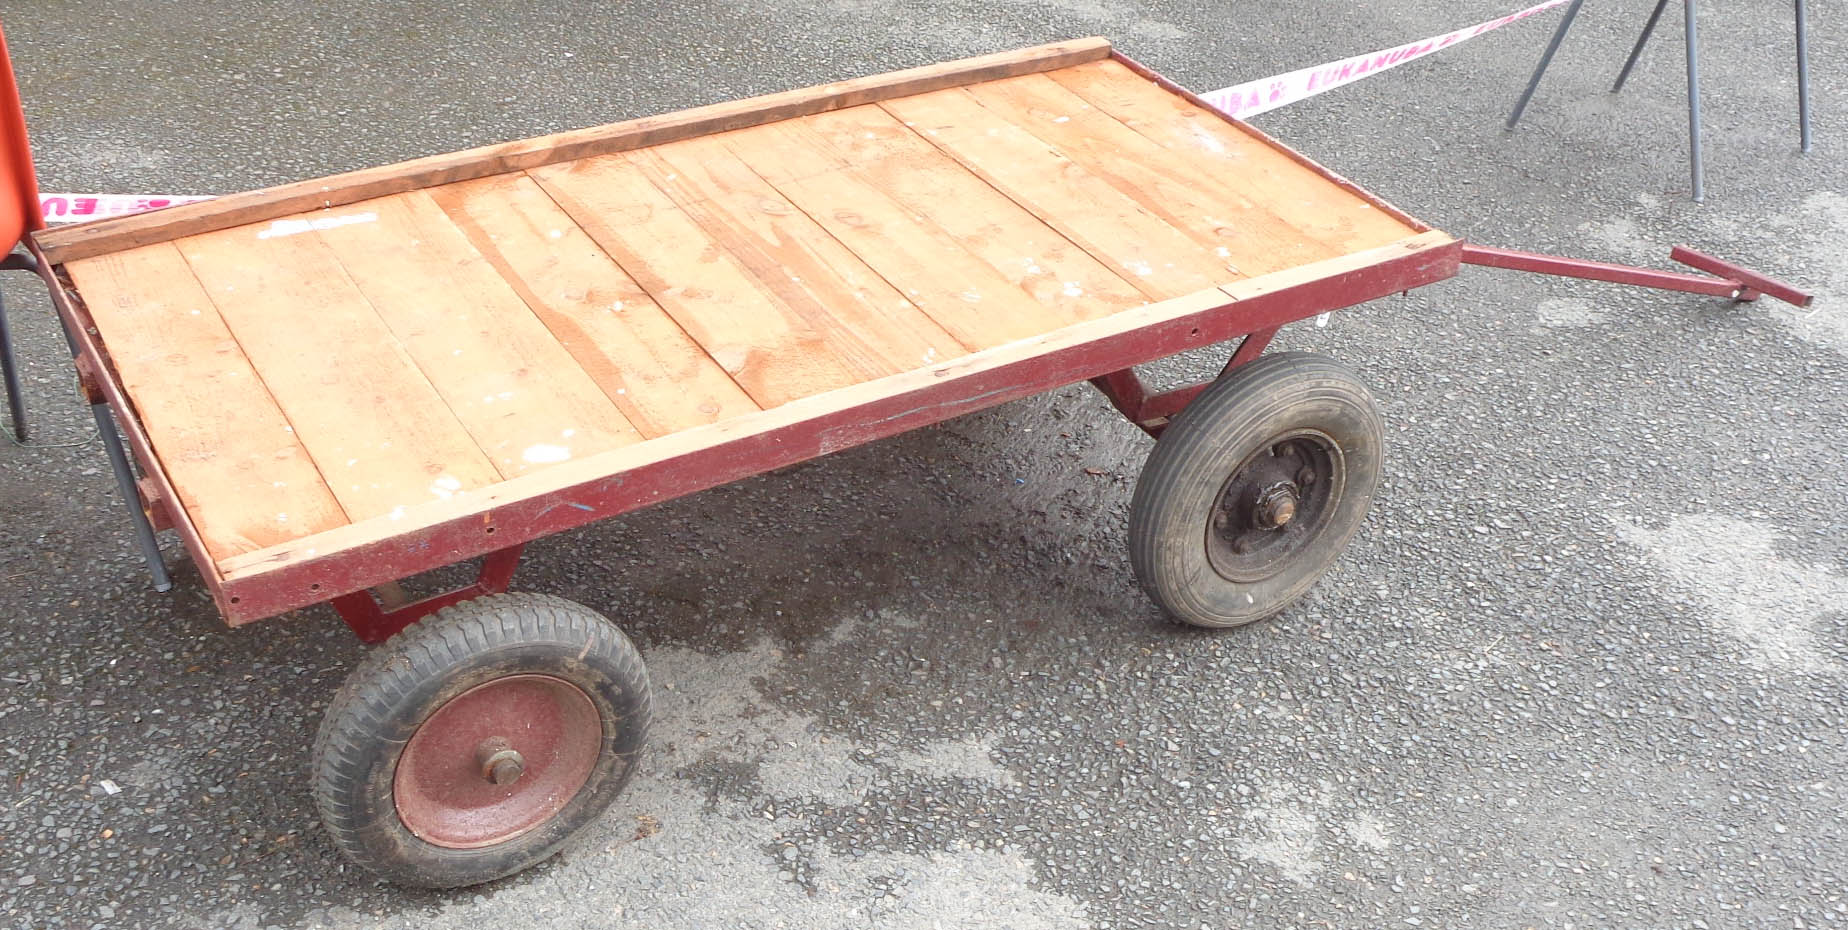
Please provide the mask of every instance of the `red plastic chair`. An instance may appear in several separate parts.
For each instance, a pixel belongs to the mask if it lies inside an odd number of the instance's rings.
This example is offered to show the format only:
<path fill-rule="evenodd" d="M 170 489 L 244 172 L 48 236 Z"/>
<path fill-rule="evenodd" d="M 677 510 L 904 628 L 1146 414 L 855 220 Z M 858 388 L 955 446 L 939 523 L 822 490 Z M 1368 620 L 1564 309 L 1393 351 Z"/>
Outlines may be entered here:
<path fill-rule="evenodd" d="M 0 256 L 6 256 L 21 242 L 27 233 L 45 227 L 23 111 L 3 29 L 0 29 L 0 245 Z M 3 378 L 15 437 L 23 442 L 27 432 L 17 364 L 7 324 L 4 303 L 0 299 L 0 374 Z M 4 267 L 30 267 L 9 259 Z"/>
<path fill-rule="evenodd" d="M 3 31 L 0 27 L 0 183 L 0 241 L 8 250 L 21 241 L 26 233 L 44 227 L 35 172 L 22 105 Z"/>

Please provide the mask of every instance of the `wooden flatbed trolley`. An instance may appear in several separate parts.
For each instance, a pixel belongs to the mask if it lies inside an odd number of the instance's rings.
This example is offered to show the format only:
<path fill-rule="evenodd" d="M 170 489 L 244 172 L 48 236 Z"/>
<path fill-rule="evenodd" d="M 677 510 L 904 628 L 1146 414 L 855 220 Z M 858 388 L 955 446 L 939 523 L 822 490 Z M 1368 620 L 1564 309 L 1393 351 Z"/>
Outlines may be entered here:
<path fill-rule="evenodd" d="M 1363 385 L 1338 363 L 1298 353 L 1259 356 L 1282 324 L 1452 277 L 1465 257 L 1496 265 L 1570 260 L 1466 248 L 1092 39 L 1057 44 L 489 147 L 30 235 L 30 260 L 49 285 L 101 424 L 113 409 L 143 475 L 136 492 L 154 526 L 177 531 L 223 615 L 235 626 L 327 601 L 375 650 L 329 708 L 314 750 L 315 795 L 334 843 L 359 862 L 401 882 L 450 887 L 501 877 L 547 857 L 612 802 L 633 770 L 651 708 L 646 674 L 632 644 L 603 616 L 553 597 L 503 594 L 526 541 L 1087 378 L 1158 442 L 1134 494 L 1130 531 L 1131 562 L 1151 597 L 1184 622 L 1236 626 L 1283 610 L 1330 565 L 1360 523 L 1381 471 L 1381 423 Z M 1156 395 L 1144 391 L 1133 365 L 1240 339 L 1218 380 Z M 1775 284 L 1579 264 L 1543 270 L 1749 298 Z M 484 556 L 477 583 L 411 604 L 393 595 L 397 579 Z"/>

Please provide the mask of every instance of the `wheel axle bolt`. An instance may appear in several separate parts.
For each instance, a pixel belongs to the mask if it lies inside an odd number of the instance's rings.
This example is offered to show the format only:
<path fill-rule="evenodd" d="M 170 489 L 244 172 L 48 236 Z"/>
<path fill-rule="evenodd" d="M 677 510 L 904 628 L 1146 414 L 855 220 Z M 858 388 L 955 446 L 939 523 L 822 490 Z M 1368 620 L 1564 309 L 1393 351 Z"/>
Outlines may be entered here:
<path fill-rule="evenodd" d="M 524 760 L 522 755 L 511 747 L 509 741 L 502 737 L 489 737 L 477 747 L 477 758 L 482 776 L 496 785 L 508 785 L 519 779 L 524 773 Z"/>
<path fill-rule="evenodd" d="M 1287 485 L 1271 487 L 1259 495 L 1254 514 L 1259 525 L 1269 529 L 1278 529 L 1288 524 L 1296 516 L 1297 504 L 1297 495 L 1295 490 Z"/>
<path fill-rule="evenodd" d="M 1297 474 L 1297 484 L 1305 486 L 1312 485 L 1316 479 L 1316 475 L 1313 469 L 1305 467 Z"/>
<path fill-rule="evenodd" d="M 509 750 L 504 758 L 500 758 L 490 767 L 489 778 L 494 784 L 502 786 L 510 784 L 520 778 L 524 772 L 523 761 L 517 752 Z"/>

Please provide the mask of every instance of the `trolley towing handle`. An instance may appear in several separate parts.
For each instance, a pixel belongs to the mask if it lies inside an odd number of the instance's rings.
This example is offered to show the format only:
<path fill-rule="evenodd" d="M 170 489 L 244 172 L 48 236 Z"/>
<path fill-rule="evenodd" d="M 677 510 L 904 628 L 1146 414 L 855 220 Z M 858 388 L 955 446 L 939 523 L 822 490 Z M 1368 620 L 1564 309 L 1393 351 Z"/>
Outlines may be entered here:
<path fill-rule="evenodd" d="M 1738 302 L 1751 302 L 1763 294 L 1804 309 L 1813 303 L 1814 295 L 1783 282 L 1683 246 L 1674 246 L 1670 259 L 1711 274 L 1692 274 L 1528 252 L 1464 243 L 1460 258 L 1462 263 L 1549 275 L 1602 281 L 1658 289 L 1726 297 Z"/>

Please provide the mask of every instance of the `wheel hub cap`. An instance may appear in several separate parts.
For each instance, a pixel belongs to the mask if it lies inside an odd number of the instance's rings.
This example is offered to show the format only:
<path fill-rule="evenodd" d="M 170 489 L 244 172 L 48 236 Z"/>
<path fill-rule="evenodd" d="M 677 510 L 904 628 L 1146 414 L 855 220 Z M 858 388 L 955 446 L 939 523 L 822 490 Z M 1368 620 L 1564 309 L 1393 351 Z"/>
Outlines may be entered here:
<path fill-rule="evenodd" d="M 1345 463 L 1340 449 L 1330 436 L 1310 428 L 1283 434 L 1250 454 L 1234 468 L 1222 487 L 1216 508 L 1209 517 L 1205 542 L 1209 562 L 1219 575 L 1237 583 L 1255 583 L 1275 574 L 1306 549 L 1328 523 L 1345 480 Z"/>
<path fill-rule="evenodd" d="M 1296 515 L 1299 493 L 1293 485 L 1281 484 L 1267 489 L 1260 494 L 1254 509 L 1254 521 L 1259 527 L 1267 529 L 1280 529 L 1289 523 Z"/>
<path fill-rule="evenodd" d="M 540 826 L 559 813 L 587 782 L 602 748 L 602 720 L 587 695 L 573 684 L 549 675 L 525 674 L 499 678 L 474 687 L 447 701 L 425 719 L 406 744 L 393 775 L 394 804 L 402 824 L 421 840 L 445 848 L 479 848 L 505 842 Z"/>
<path fill-rule="evenodd" d="M 510 742 L 504 737 L 496 736 L 484 741 L 477 750 L 477 757 L 481 760 L 482 776 L 497 785 L 509 785 L 524 774 L 525 760 L 519 752 L 511 748 Z"/>

